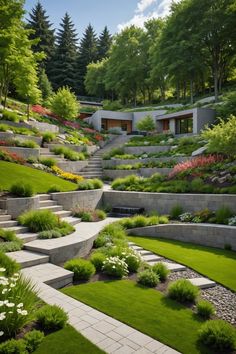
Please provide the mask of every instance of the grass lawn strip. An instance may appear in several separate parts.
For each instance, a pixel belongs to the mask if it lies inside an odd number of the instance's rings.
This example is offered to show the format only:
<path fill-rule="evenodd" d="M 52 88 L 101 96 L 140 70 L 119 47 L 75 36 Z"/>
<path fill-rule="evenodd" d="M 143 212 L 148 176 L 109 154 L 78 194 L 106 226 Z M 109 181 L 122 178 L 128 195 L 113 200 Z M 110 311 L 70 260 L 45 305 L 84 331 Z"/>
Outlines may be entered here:
<path fill-rule="evenodd" d="M 66 326 L 65 328 L 49 335 L 45 337 L 43 341 L 39 347 L 33 354 L 54 354 L 52 353 L 61 354 L 101 354 L 105 352 L 101 350 L 89 341 L 79 333 L 71 326 Z"/>
<path fill-rule="evenodd" d="M 49 188 L 53 185 L 56 185 L 60 187 L 62 191 L 68 191 L 77 190 L 77 184 L 62 179 L 49 173 L 25 166 L 13 163 L 2 161 L 0 161 L 0 185 L 3 190 L 9 190 L 11 185 L 19 181 L 23 181 L 32 185 L 36 193 L 46 193 Z"/>
<path fill-rule="evenodd" d="M 210 247 L 203 246 L 172 240 L 166 240 L 158 238 L 148 237 L 129 236 L 128 239 L 138 245 L 149 251 L 183 264 L 202 274 L 236 292 L 236 279 L 235 275 L 236 263 L 236 252 Z"/>
<path fill-rule="evenodd" d="M 204 353 L 212 353 L 208 349 L 199 347 L 197 343 L 197 332 L 203 322 L 189 309 L 178 303 L 167 298 L 158 291 L 138 285 L 134 282 L 129 280 L 122 280 L 120 281 L 105 281 L 93 282 L 70 287 L 62 289 L 62 292 L 99 310 L 114 318 L 123 322 L 161 342 L 183 353 L 189 354 Z"/>

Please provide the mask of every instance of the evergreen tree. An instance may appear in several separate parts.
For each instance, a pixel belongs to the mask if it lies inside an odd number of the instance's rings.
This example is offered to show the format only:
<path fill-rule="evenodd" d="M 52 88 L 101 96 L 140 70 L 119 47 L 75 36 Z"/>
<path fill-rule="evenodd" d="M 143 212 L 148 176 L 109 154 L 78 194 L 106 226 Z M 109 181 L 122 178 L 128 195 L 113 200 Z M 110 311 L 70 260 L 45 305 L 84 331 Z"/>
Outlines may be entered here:
<path fill-rule="evenodd" d="M 49 81 L 46 73 L 44 69 L 42 69 L 39 74 L 39 81 L 38 86 L 42 93 L 42 97 L 45 103 L 47 99 L 51 96 L 53 92 L 52 91 L 52 87 L 50 81 Z"/>
<path fill-rule="evenodd" d="M 86 29 L 80 44 L 78 59 L 78 67 L 79 77 L 78 75 L 79 90 L 80 94 L 85 94 L 85 87 L 84 83 L 85 77 L 87 70 L 87 65 L 93 62 L 96 62 L 98 58 L 97 39 L 95 32 L 90 23 Z"/>
<path fill-rule="evenodd" d="M 106 25 L 104 29 L 102 32 L 99 37 L 98 42 L 98 60 L 102 60 L 102 59 L 107 57 L 108 56 L 108 52 L 110 48 L 112 41 L 112 37 L 108 30 L 107 26 Z"/>
<path fill-rule="evenodd" d="M 76 72 L 76 68 L 77 46 L 76 47 L 77 40 L 77 36 L 76 31 L 69 15 L 66 13 L 60 25 L 62 27 L 58 30 L 57 39 L 57 44 L 54 58 L 53 59 L 53 65 L 50 72 L 50 76 L 52 83 L 54 89 L 56 90 L 60 87 L 65 86 L 71 87 L 70 88 L 75 91 L 77 87 Z"/>
<path fill-rule="evenodd" d="M 30 39 L 36 39 L 40 40 L 31 47 L 34 52 L 44 52 L 46 56 L 44 60 L 40 64 L 40 68 L 43 69 L 43 68 L 48 72 L 51 59 L 54 53 L 55 47 L 55 42 L 54 29 L 51 29 L 52 25 L 49 21 L 46 12 L 39 1 L 32 10 L 33 11 L 29 14 L 30 18 L 28 21 L 28 28 L 32 29 L 34 32 L 30 34 Z"/>

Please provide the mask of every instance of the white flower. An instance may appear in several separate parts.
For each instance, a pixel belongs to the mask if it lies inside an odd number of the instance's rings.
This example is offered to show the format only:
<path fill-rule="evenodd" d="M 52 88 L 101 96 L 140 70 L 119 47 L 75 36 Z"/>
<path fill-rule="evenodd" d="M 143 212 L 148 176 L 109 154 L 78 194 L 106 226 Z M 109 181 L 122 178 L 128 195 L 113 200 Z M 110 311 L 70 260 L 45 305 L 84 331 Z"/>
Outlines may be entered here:
<path fill-rule="evenodd" d="M 2 331 L 0 331 L 0 336 L 3 336 L 4 334 L 4 332 Z"/>
<path fill-rule="evenodd" d="M 3 306 L 4 304 L 4 302 L 2 301 L 0 301 L 0 306 Z"/>
<path fill-rule="evenodd" d="M 5 305 L 8 304 L 9 301 L 8 300 L 4 300 L 4 303 Z"/>
<path fill-rule="evenodd" d="M 1 267 L 0 270 L 0 272 L 5 272 L 7 270 L 5 268 Z"/>
<path fill-rule="evenodd" d="M 5 312 L 1 313 L 0 314 L 0 321 L 5 319 L 5 317 L 6 319 Z"/>
<path fill-rule="evenodd" d="M 21 315 L 26 316 L 28 314 L 27 310 L 22 310 L 21 313 Z"/>
<path fill-rule="evenodd" d="M 8 292 L 8 290 L 9 289 L 5 288 L 2 290 L 2 294 L 6 294 L 4 293 Z"/>
<path fill-rule="evenodd" d="M 9 303 L 9 302 L 5 305 L 8 307 L 14 307 L 16 305 L 13 303 Z"/>
<path fill-rule="evenodd" d="M 16 284 L 15 283 L 11 283 L 10 286 L 12 288 L 16 286 Z"/>
<path fill-rule="evenodd" d="M 23 307 L 23 303 L 19 303 L 17 306 L 17 308 L 19 308 Z"/>

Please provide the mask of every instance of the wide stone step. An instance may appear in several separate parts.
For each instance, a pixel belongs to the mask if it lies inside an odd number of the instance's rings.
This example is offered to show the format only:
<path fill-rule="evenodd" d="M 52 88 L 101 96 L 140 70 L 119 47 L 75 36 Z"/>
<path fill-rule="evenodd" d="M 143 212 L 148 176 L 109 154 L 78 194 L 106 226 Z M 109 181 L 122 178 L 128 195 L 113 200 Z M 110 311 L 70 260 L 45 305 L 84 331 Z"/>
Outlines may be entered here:
<path fill-rule="evenodd" d="M 65 221 L 72 225 L 78 225 L 76 224 L 80 223 L 81 219 L 70 216 L 66 217 L 64 217 L 60 220 Z"/>
<path fill-rule="evenodd" d="M 154 254 L 149 254 L 147 255 L 142 256 L 142 258 L 144 261 L 149 263 L 150 262 L 158 261 L 162 258 Z"/>
<path fill-rule="evenodd" d="M 0 221 L 0 228 L 7 228 L 15 226 L 19 223 L 18 222 L 14 220 L 8 220 L 4 221 Z"/>
<path fill-rule="evenodd" d="M 35 282 L 42 282 L 47 284 L 57 289 L 72 284 L 73 278 L 73 272 L 63 269 L 63 268 L 50 263 L 45 263 L 47 264 L 42 264 L 23 269 L 21 272 L 25 277 L 30 278 Z"/>
<path fill-rule="evenodd" d="M 40 203 L 42 201 L 51 200 L 51 195 L 49 194 L 39 194 L 38 196 L 40 200 Z"/>
<path fill-rule="evenodd" d="M 213 281 L 207 278 L 203 277 L 198 277 L 200 278 L 196 278 L 188 279 L 192 284 L 200 288 L 200 289 L 204 289 L 209 288 L 216 286 L 216 283 Z"/>
<path fill-rule="evenodd" d="M 175 272 L 176 271 L 183 271 L 187 268 L 185 266 L 177 263 L 171 263 L 163 261 L 159 261 L 161 260 L 157 261 L 152 261 L 147 263 L 152 266 L 158 263 L 162 263 L 166 266 L 168 270 Z"/>
<path fill-rule="evenodd" d="M 17 237 L 20 238 L 23 242 L 24 243 L 30 242 L 36 240 L 38 235 L 37 233 L 29 233 L 28 232 L 21 234 L 17 234 Z"/>
<path fill-rule="evenodd" d="M 63 209 L 63 207 L 59 205 L 55 205 L 53 206 L 49 206 L 41 207 L 38 209 L 43 210 L 49 210 L 53 212 L 58 211 L 64 210 Z"/>
<path fill-rule="evenodd" d="M 136 248 L 136 250 L 142 257 L 148 255 L 153 255 L 152 252 L 145 250 L 140 249 L 142 250 L 137 250 Z"/>
<path fill-rule="evenodd" d="M 38 253 L 25 250 L 20 250 L 22 251 L 19 251 L 7 253 L 8 256 L 13 259 L 18 263 L 20 264 L 22 268 L 31 267 L 35 265 L 39 265 L 40 264 L 49 262 L 49 256 L 41 253 Z"/>
<path fill-rule="evenodd" d="M 54 214 L 62 218 L 64 217 L 71 216 L 72 212 L 70 211 L 64 210 L 60 210 L 62 211 L 58 211 L 54 212 Z"/>
<path fill-rule="evenodd" d="M 44 200 L 39 202 L 41 203 L 39 204 L 41 208 L 42 207 L 53 206 L 57 205 L 57 202 L 52 200 Z"/>
<path fill-rule="evenodd" d="M 5 214 L 6 215 L 1 215 L 0 213 L 0 222 L 5 221 L 7 221 L 11 220 L 11 215 Z"/>
<path fill-rule="evenodd" d="M 28 231 L 28 228 L 23 226 L 12 226 L 14 227 L 10 227 L 6 229 L 14 232 L 17 234 L 24 233 Z"/>

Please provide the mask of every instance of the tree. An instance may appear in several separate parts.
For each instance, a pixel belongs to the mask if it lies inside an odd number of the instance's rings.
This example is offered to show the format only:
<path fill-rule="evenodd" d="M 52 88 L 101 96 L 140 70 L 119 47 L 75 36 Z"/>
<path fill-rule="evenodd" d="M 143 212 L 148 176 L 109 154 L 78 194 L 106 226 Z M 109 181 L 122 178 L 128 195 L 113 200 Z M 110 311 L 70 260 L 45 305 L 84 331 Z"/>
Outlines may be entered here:
<path fill-rule="evenodd" d="M 93 63 L 91 62 L 96 62 L 98 58 L 97 43 L 97 38 L 94 30 L 90 23 L 85 31 L 85 32 L 82 39 L 80 43 L 78 58 L 78 74 L 79 90 L 80 94 L 85 94 L 85 84 L 84 82 L 88 64 Z"/>
<path fill-rule="evenodd" d="M 74 93 L 72 93 L 68 87 L 63 87 L 58 89 L 57 93 L 52 97 L 51 102 L 51 108 L 53 113 L 64 119 L 73 121 L 77 118 L 79 110 L 79 103 Z"/>
<path fill-rule="evenodd" d="M 156 127 L 155 128 L 155 124 L 152 116 L 151 115 L 147 115 L 137 123 L 137 126 L 138 130 L 142 131 L 146 131 L 149 132 L 154 131 Z"/>
<path fill-rule="evenodd" d="M 50 76 L 52 84 L 54 89 L 58 89 L 58 88 L 63 86 L 67 86 L 71 88 L 75 91 L 77 90 L 76 69 L 76 63 L 77 49 L 76 45 L 77 41 L 77 35 L 74 26 L 68 13 L 66 13 L 62 20 L 62 23 L 60 24 L 60 28 L 57 34 L 57 44 L 54 58 L 53 59 L 53 65 L 50 72 Z"/>
<path fill-rule="evenodd" d="M 39 89 L 40 89 L 42 93 L 42 97 L 45 103 L 47 101 L 52 94 L 53 93 L 51 84 L 44 69 L 42 69 L 39 74 Z"/>
<path fill-rule="evenodd" d="M 104 98 L 106 92 L 104 79 L 106 71 L 107 61 L 107 59 L 103 59 L 102 61 L 96 63 L 92 63 L 87 66 L 87 72 L 85 78 L 85 88 L 89 95 L 92 95 L 100 98 Z"/>
<path fill-rule="evenodd" d="M 54 29 L 51 29 L 52 25 L 49 20 L 45 10 L 40 2 L 38 2 L 29 14 L 30 18 L 28 21 L 28 28 L 32 29 L 32 33 L 30 35 L 30 39 L 35 39 L 39 40 L 32 46 L 33 51 L 37 53 L 38 52 L 45 52 L 45 59 L 41 61 L 40 66 L 41 70 L 43 68 L 48 72 L 51 60 L 54 54 L 55 48 L 55 42 Z"/>
<path fill-rule="evenodd" d="M 97 50 L 98 48 L 98 54 L 97 58 L 98 60 L 102 60 L 104 58 L 108 57 L 108 52 L 111 46 L 112 41 L 112 37 L 108 30 L 107 26 L 106 25 L 104 29 L 102 32 L 99 37 L 98 42 Z"/>

